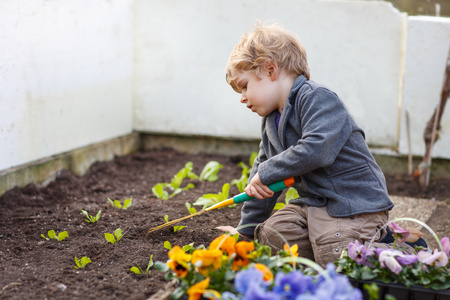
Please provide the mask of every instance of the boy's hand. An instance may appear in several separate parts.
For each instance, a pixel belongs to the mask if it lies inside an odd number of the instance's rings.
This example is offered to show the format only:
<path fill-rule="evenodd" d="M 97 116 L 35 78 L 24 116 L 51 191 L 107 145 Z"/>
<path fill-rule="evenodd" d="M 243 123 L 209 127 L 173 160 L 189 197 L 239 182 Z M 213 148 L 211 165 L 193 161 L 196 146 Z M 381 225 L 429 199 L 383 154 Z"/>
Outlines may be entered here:
<path fill-rule="evenodd" d="M 255 174 L 255 175 L 247 186 L 244 191 L 248 196 L 257 198 L 258 199 L 262 199 L 267 198 L 273 196 L 274 193 L 268 186 L 261 183 L 260 178 L 258 173 Z"/>

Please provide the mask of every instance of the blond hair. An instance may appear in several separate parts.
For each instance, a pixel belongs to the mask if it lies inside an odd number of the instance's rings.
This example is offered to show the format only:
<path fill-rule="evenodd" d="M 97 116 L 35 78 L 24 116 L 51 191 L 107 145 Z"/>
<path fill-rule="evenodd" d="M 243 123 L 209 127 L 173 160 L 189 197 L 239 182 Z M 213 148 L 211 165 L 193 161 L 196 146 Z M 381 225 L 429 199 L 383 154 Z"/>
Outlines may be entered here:
<path fill-rule="evenodd" d="M 289 75 L 295 77 L 302 75 L 309 79 L 310 73 L 307 61 L 307 57 L 305 49 L 297 37 L 292 33 L 283 27 L 277 24 L 262 26 L 259 21 L 254 30 L 249 33 L 244 33 L 243 37 L 233 50 L 229 58 L 226 68 L 226 81 L 237 91 L 234 81 L 236 79 L 233 75 L 237 71 L 255 71 L 257 74 L 266 61 L 270 61 L 275 64 Z"/>

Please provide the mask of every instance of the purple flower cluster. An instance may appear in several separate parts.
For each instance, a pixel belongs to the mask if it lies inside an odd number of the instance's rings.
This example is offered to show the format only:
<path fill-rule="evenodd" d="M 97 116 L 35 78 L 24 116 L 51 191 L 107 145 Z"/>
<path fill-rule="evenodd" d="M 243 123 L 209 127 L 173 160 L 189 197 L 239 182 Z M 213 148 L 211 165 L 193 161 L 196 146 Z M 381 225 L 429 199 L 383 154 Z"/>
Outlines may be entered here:
<path fill-rule="evenodd" d="M 334 266 L 331 262 L 327 267 L 328 277 L 321 275 L 316 278 L 305 274 L 299 271 L 293 271 L 289 273 L 278 272 L 275 277 L 272 283 L 264 281 L 262 273 L 254 268 L 249 268 L 236 274 L 234 285 L 238 295 L 228 292 L 222 294 L 223 300 L 235 300 L 239 299 L 246 300 L 308 300 L 356 299 L 362 299 L 362 295 L 360 290 L 353 287 L 345 275 L 336 274 Z"/>
<path fill-rule="evenodd" d="M 426 271 L 427 265 L 431 266 L 442 267 L 446 266 L 449 260 L 448 258 L 450 250 L 450 242 L 448 236 L 440 240 L 443 247 L 443 252 L 436 249 L 431 253 L 424 250 L 419 251 L 416 255 L 408 255 L 404 254 L 400 251 L 393 249 L 373 249 L 367 250 L 365 246 L 360 244 L 356 239 L 354 243 L 350 243 L 348 249 L 348 256 L 358 264 L 368 265 L 372 264 L 367 259 L 368 257 L 376 254 L 382 268 L 387 268 L 395 274 L 399 274 L 402 270 L 404 266 L 408 266 L 420 262 L 423 266 L 422 268 Z M 394 223 L 390 223 L 389 226 L 396 240 L 404 242 L 410 233 Z"/>

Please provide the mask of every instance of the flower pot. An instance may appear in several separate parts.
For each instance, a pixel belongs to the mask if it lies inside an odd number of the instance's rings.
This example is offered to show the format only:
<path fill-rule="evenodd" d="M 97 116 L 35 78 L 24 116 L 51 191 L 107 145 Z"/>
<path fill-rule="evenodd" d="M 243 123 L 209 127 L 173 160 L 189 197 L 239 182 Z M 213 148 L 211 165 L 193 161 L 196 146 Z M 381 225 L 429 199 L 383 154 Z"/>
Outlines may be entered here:
<path fill-rule="evenodd" d="M 378 299 L 384 299 L 387 294 L 394 296 L 398 300 L 450 300 L 450 290 L 438 290 L 428 289 L 422 286 L 415 285 L 410 288 L 402 285 L 391 283 L 389 284 L 378 281 L 369 281 L 349 279 L 352 285 L 358 288 L 362 291 L 364 300 L 368 300 L 369 296 L 363 285 L 367 283 L 368 284 L 375 282 L 379 288 Z"/>

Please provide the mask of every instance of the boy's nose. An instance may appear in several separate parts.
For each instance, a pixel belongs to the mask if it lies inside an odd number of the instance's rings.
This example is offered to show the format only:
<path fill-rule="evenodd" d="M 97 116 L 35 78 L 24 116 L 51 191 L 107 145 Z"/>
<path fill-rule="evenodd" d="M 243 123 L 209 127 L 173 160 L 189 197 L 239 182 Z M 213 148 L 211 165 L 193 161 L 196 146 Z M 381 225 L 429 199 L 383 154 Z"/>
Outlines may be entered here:
<path fill-rule="evenodd" d="M 247 100 L 246 96 L 243 94 L 242 93 L 240 101 L 241 103 L 245 103 Z"/>

